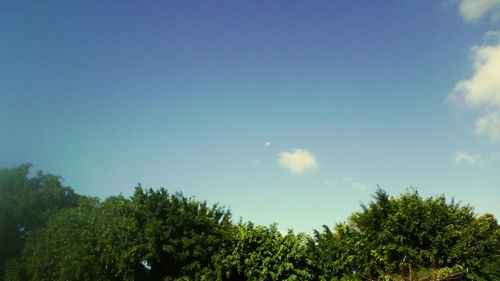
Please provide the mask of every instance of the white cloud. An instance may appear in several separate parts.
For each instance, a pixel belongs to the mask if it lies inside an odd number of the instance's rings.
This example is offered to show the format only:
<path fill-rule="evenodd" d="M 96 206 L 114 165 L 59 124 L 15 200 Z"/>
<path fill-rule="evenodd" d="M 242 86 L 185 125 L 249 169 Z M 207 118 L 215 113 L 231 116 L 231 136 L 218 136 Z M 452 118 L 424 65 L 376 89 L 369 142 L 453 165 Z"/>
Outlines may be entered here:
<path fill-rule="evenodd" d="M 256 159 L 256 160 L 251 161 L 251 163 L 252 165 L 259 166 L 263 164 L 262 161 Z"/>
<path fill-rule="evenodd" d="M 497 19 L 500 14 L 500 0 L 461 0 L 459 6 L 460 13 L 466 21 L 475 21 L 481 18 L 487 14 L 491 15 L 493 19 Z"/>
<path fill-rule="evenodd" d="M 472 154 L 462 151 L 458 150 L 459 151 L 456 151 L 451 160 L 457 165 L 467 164 L 472 165 L 482 166 L 486 166 L 494 164 L 500 161 L 500 152 L 491 152 L 487 154 L 484 155 Z"/>
<path fill-rule="evenodd" d="M 487 135 L 492 142 L 496 142 L 500 141 L 500 50 L 500 40 L 497 39 L 495 44 L 475 46 L 472 49 L 473 60 L 474 64 L 472 76 L 468 79 L 459 81 L 448 97 L 448 100 L 459 104 L 465 107 L 477 109 L 481 112 L 482 116 L 477 120 L 475 128 L 476 133 L 480 135 Z M 485 34 L 491 39 L 495 39 L 500 33 L 495 31 Z"/>
<path fill-rule="evenodd" d="M 477 120 L 475 127 L 476 131 L 477 134 L 482 135 L 487 135 L 490 141 L 493 143 L 500 141 L 500 116 L 498 112 L 493 112 L 481 117 Z"/>
<path fill-rule="evenodd" d="M 486 32 L 484 36 L 486 40 L 496 40 L 498 43 L 500 40 L 500 31 L 490 31 Z"/>
<path fill-rule="evenodd" d="M 495 45 L 477 46 L 472 48 L 474 64 L 474 72 L 471 78 L 459 81 L 452 92 L 449 97 L 450 100 L 457 101 L 466 106 L 473 107 L 483 107 L 500 109 L 500 44 Z"/>
<path fill-rule="evenodd" d="M 358 181 L 355 181 L 351 183 L 351 188 L 355 189 L 356 190 L 363 190 L 367 188 L 367 185 L 363 183 Z"/>
<path fill-rule="evenodd" d="M 271 145 L 271 142 L 269 141 L 267 141 L 263 144 L 267 147 Z"/>
<path fill-rule="evenodd" d="M 325 184 L 332 187 L 338 186 L 338 182 L 331 180 L 327 180 L 326 179 Z"/>
<path fill-rule="evenodd" d="M 455 154 L 454 159 L 454 163 L 457 165 L 459 165 L 463 163 L 471 164 L 475 164 L 479 161 L 478 156 L 472 155 L 462 151 L 457 151 Z"/>
<path fill-rule="evenodd" d="M 352 189 L 359 190 L 363 190 L 367 188 L 367 186 L 366 184 L 359 181 L 353 178 L 343 178 L 342 181 L 348 184 Z"/>
<path fill-rule="evenodd" d="M 297 174 L 302 175 L 313 169 L 318 167 L 315 156 L 306 149 L 294 149 L 290 152 L 286 151 L 278 154 L 280 164 L 288 169 L 293 173 Z"/>

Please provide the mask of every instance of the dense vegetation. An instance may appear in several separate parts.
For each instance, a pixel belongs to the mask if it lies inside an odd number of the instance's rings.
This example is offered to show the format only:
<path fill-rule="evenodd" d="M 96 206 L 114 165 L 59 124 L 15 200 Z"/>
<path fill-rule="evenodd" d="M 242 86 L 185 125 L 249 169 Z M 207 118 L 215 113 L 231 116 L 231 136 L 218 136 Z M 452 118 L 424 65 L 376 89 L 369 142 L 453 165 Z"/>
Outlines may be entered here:
<path fill-rule="evenodd" d="M 290 232 L 286 234 L 280 233 L 275 225 L 257 226 L 251 223 L 233 223 L 229 210 L 184 197 L 181 193 L 170 194 L 164 189 L 146 190 L 138 185 L 132 198 L 117 196 L 101 200 L 76 194 L 71 189 L 63 185 L 59 177 L 40 172 L 29 178 L 30 165 L 23 165 L 15 168 L 0 170 L 0 280 L 173 280 L 326 280 L 500 280 L 500 227 L 492 215 L 476 215 L 470 207 L 446 201 L 444 197 L 423 198 L 415 191 L 409 191 L 397 197 L 390 197 L 382 190 L 377 191 L 372 202 L 350 216 L 347 222 L 338 224 L 332 229 L 325 226 L 312 236 Z"/>

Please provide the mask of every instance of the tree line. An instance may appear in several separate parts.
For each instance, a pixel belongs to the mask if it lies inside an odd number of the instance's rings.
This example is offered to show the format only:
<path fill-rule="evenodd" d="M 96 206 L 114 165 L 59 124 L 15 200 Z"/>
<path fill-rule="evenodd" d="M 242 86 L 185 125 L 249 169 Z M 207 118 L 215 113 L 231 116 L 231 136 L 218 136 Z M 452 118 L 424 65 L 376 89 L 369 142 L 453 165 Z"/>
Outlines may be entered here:
<path fill-rule="evenodd" d="M 500 226 L 492 214 L 477 215 L 470 206 L 450 202 L 443 196 L 422 198 L 416 190 L 410 190 L 394 198 L 381 189 L 375 193 L 371 202 L 352 214 L 347 220 L 332 227 L 325 226 L 311 235 L 289 232 L 283 235 L 275 225 L 263 226 L 247 222 L 233 222 L 229 209 L 187 197 L 180 193 L 170 193 L 165 189 L 145 189 L 138 185 L 132 197 L 113 196 L 104 200 L 77 194 L 69 187 L 64 186 L 60 177 L 39 172 L 30 177 L 30 165 L 0 169 L 0 281 L 35 280 L 90 280 L 94 281 L 133 280 L 183 281 L 194 280 L 219 281 L 242 280 L 305 280 L 500 280 Z"/>

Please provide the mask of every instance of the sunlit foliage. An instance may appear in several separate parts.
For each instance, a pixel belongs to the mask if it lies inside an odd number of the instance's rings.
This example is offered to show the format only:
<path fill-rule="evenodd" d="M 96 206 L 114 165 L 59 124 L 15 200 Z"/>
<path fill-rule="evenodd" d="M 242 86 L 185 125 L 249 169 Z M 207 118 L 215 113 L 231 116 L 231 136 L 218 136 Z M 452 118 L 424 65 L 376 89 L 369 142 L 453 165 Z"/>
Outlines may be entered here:
<path fill-rule="evenodd" d="M 132 197 L 114 196 L 105 200 L 77 195 L 68 187 L 63 186 L 60 177 L 40 172 L 29 177 L 30 165 L 23 165 L 16 168 L 0 170 L 0 280 L 10 281 L 33 280 L 41 281 L 86 280 L 108 281 L 133 280 L 183 281 L 192 280 L 218 281 L 255 280 L 269 281 L 288 280 L 318 281 L 349 280 L 500 280 L 500 227 L 492 214 L 476 215 L 471 206 L 456 204 L 443 196 L 422 198 L 416 190 L 410 190 L 396 197 L 390 196 L 380 189 L 374 195 L 372 201 L 350 216 L 346 222 L 335 225 L 332 230 L 327 225 L 312 235 L 279 232 L 277 225 L 261 226 L 248 222 L 232 223 L 230 211 L 217 205 L 211 206 L 178 193 L 171 194 L 163 188 L 155 190 L 137 187 Z"/>

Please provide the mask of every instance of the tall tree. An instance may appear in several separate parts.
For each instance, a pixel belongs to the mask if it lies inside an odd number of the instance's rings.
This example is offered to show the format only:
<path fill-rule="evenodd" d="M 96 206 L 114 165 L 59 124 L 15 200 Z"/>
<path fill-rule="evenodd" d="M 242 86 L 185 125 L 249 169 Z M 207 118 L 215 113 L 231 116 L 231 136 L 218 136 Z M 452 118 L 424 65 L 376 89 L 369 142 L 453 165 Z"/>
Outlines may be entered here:
<path fill-rule="evenodd" d="M 45 174 L 40 171 L 33 177 L 29 177 L 31 165 L 26 164 L 13 168 L 0 170 L 0 281 L 3 277 L 6 265 L 7 264 L 15 265 L 14 260 L 18 258 L 22 250 L 27 237 L 37 228 L 44 225 L 47 220 L 55 211 L 77 205 L 78 197 L 72 189 L 63 185 L 60 177 L 49 174 Z"/>
<path fill-rule="evenodd" d="M 448 203 L 444 196 L 423 199 L 416 191 L 410 191 L 398 197 L 390 197 L 382 190 L 378 190 L 369 206 L 362 206 L 362 211 L 354 213 L 347 223 L 337 225 L 336 231 L 345 251 L 343 263 L 361 276 L 368 278 L 407 278 L 411 280 L 425 276 L 430 276 L 438 280 L 450 277 L 474 278 L 474 280 L 495 280 L 500 272 L 498 226 L 496 220 L 490 215 L 479 217 L 473 212 L 470 206 L 461 206 L 452 202 Z"/>
<path fill-rule="evenodd" d="M 307 245 L 308 237 L 303 234 L 295 234 L 291 231 L 284 235 L 280 233 L 274 224 L 269 227 L 257 226 L 250 222 L 245 224 L 241 224 L 234 229 L 232 251 L 224 259 L 221 264 L 224 269 L 220 280 L 260 280 L 264 281 L 299 280 L 315 280 L 312 270 L 312 265 L 307 252 Z"/>
<path fill-rule="evenodd" d="M 170 194 L 164 189 L 154 190 L 150 189 L 145 191 L 141 187 L 137 187 L 132 200 L 135 209 L 138 226 L 141 229 L 144 241 L 145 261 L 148 266 L 151 280 L 159 280 L 166 278 L 165 280 L 173 280 L 181 278 L 188 278 L 192 280 L 201 280 L 211 274 L 214 259 L 217 253 L 224 250 L 229 239 L 228 235 L 231 224 L 230 220 L 231 216 L 230 212 L 216 205 L 209 207 L 206 203 L 187 198 L 180 193 Z"/>
<path fill-rule="evenodd" d="M 78 207 L 61 211 L 49 219 L 46 226 L 38 230 L 33 236 L 29 238 L 21 260 L 24 264 L 27 280 L 68 280 L 83 281 L 100 280 L 104 281 L 133 280 L 146 280 L 147 270 L 144 261 L 143 241 L 141 231 L 138 227 L 131 201 L 119 196 L 109 198 L 101 204 L 97 199 L 89 198 L 82 198 Z"/>

